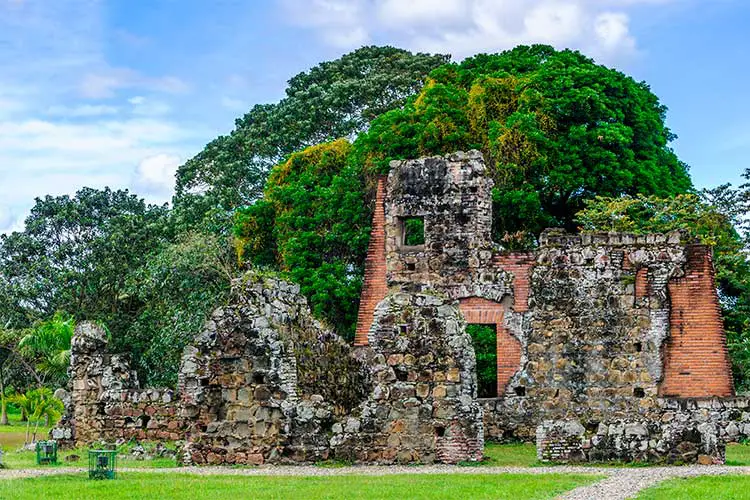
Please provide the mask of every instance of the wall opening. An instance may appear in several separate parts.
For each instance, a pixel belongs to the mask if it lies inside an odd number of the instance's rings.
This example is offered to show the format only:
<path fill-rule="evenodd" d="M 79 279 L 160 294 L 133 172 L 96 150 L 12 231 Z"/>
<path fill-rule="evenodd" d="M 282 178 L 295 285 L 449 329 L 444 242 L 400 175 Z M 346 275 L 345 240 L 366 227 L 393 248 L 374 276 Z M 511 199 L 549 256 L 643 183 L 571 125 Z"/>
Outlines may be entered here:
<path fill-rule="evenodd" d="M 399 218 L 399 226 L 401 234 L 400 242 L 402 247 L 419 247 L 425 245 L 425 234 L 424 217 L 418 216 L 409 216 Z"/>
<path fill-rule="evenodd" d="M 497 332 L 496 325 L 492 324 L 469 324 L 466 329 L 473 341 L 476 360 L 476 370 L 478 386 L 478 398 L 493 398 L 498 396 L 497 369 Z"/>

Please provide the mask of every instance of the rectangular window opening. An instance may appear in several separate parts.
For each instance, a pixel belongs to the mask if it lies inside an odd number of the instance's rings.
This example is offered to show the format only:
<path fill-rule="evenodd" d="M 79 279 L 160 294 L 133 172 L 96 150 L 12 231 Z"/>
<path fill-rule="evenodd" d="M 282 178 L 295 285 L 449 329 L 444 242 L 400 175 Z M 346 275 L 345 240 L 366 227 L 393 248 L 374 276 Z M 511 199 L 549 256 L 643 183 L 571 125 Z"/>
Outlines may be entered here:
<path fill-rule="evenodd" d="M 476 368 L 479 398 L 493 398 L 498 397 L 497 380 L 497 329 L 495 324 L 468 324 L 467 331 L 472 338 L 476 359 Z"/>
<path fill-rule="evenodd" d="M 425 240 L 424 217 L 410 216 L 408 217 L 402 217 L 401 220 L 402 246 L 407 247 L 417 247 L 425 244 Z"/>

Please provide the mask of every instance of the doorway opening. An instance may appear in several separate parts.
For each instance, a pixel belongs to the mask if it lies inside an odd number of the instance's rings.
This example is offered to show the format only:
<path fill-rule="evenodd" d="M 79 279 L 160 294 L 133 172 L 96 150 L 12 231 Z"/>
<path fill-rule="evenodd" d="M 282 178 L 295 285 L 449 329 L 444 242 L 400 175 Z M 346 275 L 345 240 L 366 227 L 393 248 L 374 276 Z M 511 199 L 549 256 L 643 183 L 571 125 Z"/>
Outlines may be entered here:
<path fill-rule="evenodd" d="M 476 360 L 476 368 L 478 391 L 478 398 L 494 398 L 498 396 L 498 387 L 497 338 L 497 329 L 495 324 L 468 324 L 466 330 L 472 339 L 474 347 Z"/>

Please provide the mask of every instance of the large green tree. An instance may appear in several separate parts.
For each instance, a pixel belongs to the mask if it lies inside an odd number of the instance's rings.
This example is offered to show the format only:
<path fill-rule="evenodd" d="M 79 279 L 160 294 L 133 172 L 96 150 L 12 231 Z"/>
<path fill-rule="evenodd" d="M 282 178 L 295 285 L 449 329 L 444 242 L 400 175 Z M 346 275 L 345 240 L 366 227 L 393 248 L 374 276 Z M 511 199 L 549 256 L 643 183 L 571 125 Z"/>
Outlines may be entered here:
<path fill-rule="evenodd" d="M 597 64 L 578 52 L 569 50 L 557 51 L 548 45 L 523 46 L 498 54 L 474 56 L 458 64 L 449 64 L 434 70 L 422 92 L 400 109 L 391 111 L 373 121 L 370 129 L 355 142 L 358 161 L 374 171 L 387 171 L 389 161 L 477 148 L 483 152 L 496 185 L 493 193 L 496 237 L 520 230 L 536 232 L 551 225 L 574 229 L 574 216 L 583 206 L 584 201 L 597 195 L 608 196 L 644 194 L 667 196 L 687 191 L 692 187 L 686 168 L 669 147 L 673 135 L 665 125 L 665 108 L 645 83 L 636 81 L 620 72 Z"/>
<path fill-rule="evenodd" d="M 180 235 L 148 256 L 144 265 L 132 270 L 128 276 L 125 293 L 137 299 L 143 306 L 132 318 L 113 348 L 131 353 L 142 380 L 151 386 L 174 386 L 177 381 L 177 373 L 182 350 L 201 329 L 203 323 L 214 308 L 221 304 L 228 294 L 231 281 L 237 270 L 233 249 L 227 238 L 214 235 L 207 231 L 194 230 Z"/>
<path fill-rule="evenodd" d="M 178 169 L 174 202 L 180 223 L 186 226 L 196 223 L 212 210 L 229 211 L 253 201 L 261 195 L 270 168 L 292 153 L 313 145 L 343 137 L 352 138 L 367 128 L 370 121 L 387 111 L 402 106 L 406 99 L 419 91 L 427 74 L 433 69 L 447 62 L 448 56 L 411 53 L 396 47 L 363 47 L 336 60 L 325 62 L 289 80 L 285 97 L 276 104 L 258 104 L 236 122 L 235 129 L 227 136 L 218 137 Z"/>
<path fill-rule="evenodd" d="M 313 313 L 326 320 L 342 335 L 351 337 L 356 319 L 357 307 L 364 269 L 364 261 L 370 226 L 370 213 L 366 199 L 365 181 L 359 166 L 349 162 L 350 144 L 344 138 L 334 142 L 313 146 L 291 156 L 287 161 L 275 167 L 270 174 L 264 199 L 254 205 L 238 211 L 235 224 L 240 253 L 256 264 L 276 268 L 301 286 L 301 291 L 308 297 Z"/>
<path fill-rule="evenodd" d="M 143 200 L 125 190 L 118 191 L 83 188 L 72 197 L 66 196 L 38 198 L 25 222 L 25 230 L 0 237 L 0 272 L 3 282 L 3 309 L 0 314 L 3 323 L 15 328 L 22 328 L 52 317 L 58 311 L 66 311 L 80 319 L 102 320 L 116 330 L 129 320 L 130 316 L 141 305 L 124 292 L 128 272 L 141 266 L 149 253 L 160 246 L 169 232 L 166 222 L 167 208 L 147 205 Z"/>

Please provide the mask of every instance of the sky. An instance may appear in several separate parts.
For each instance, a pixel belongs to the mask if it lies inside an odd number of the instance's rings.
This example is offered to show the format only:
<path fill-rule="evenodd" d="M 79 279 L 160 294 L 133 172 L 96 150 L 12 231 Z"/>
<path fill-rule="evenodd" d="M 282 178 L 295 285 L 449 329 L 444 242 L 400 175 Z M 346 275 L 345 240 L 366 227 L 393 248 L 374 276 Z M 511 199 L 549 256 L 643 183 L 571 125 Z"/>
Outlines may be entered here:
<path fill-rule="evenodd" d="M 274 102 L 283 97 L 286 81 L 299 72 L 367 44 L 392 45 L 415 51 L 450 53 L 456 61 L 479 52 L 498 52 L 519 44 L 546 43 L 559 48 L 573 48 L 648 83 L 668 109 L 667 124 L 679 138 L 671 145 L 689 166 L 697 188 L 742 182 L 740 175 L 750 163 L 750 3 L 746 0 L 0 0 L 0 233 L 20 229 L 36 196 L 72 194 L 83 186 L 126 188 L 157 204 L 171 198 L 176 168 L 216 136 L 230 133 L 236 120 L 257 103 Z"/>

